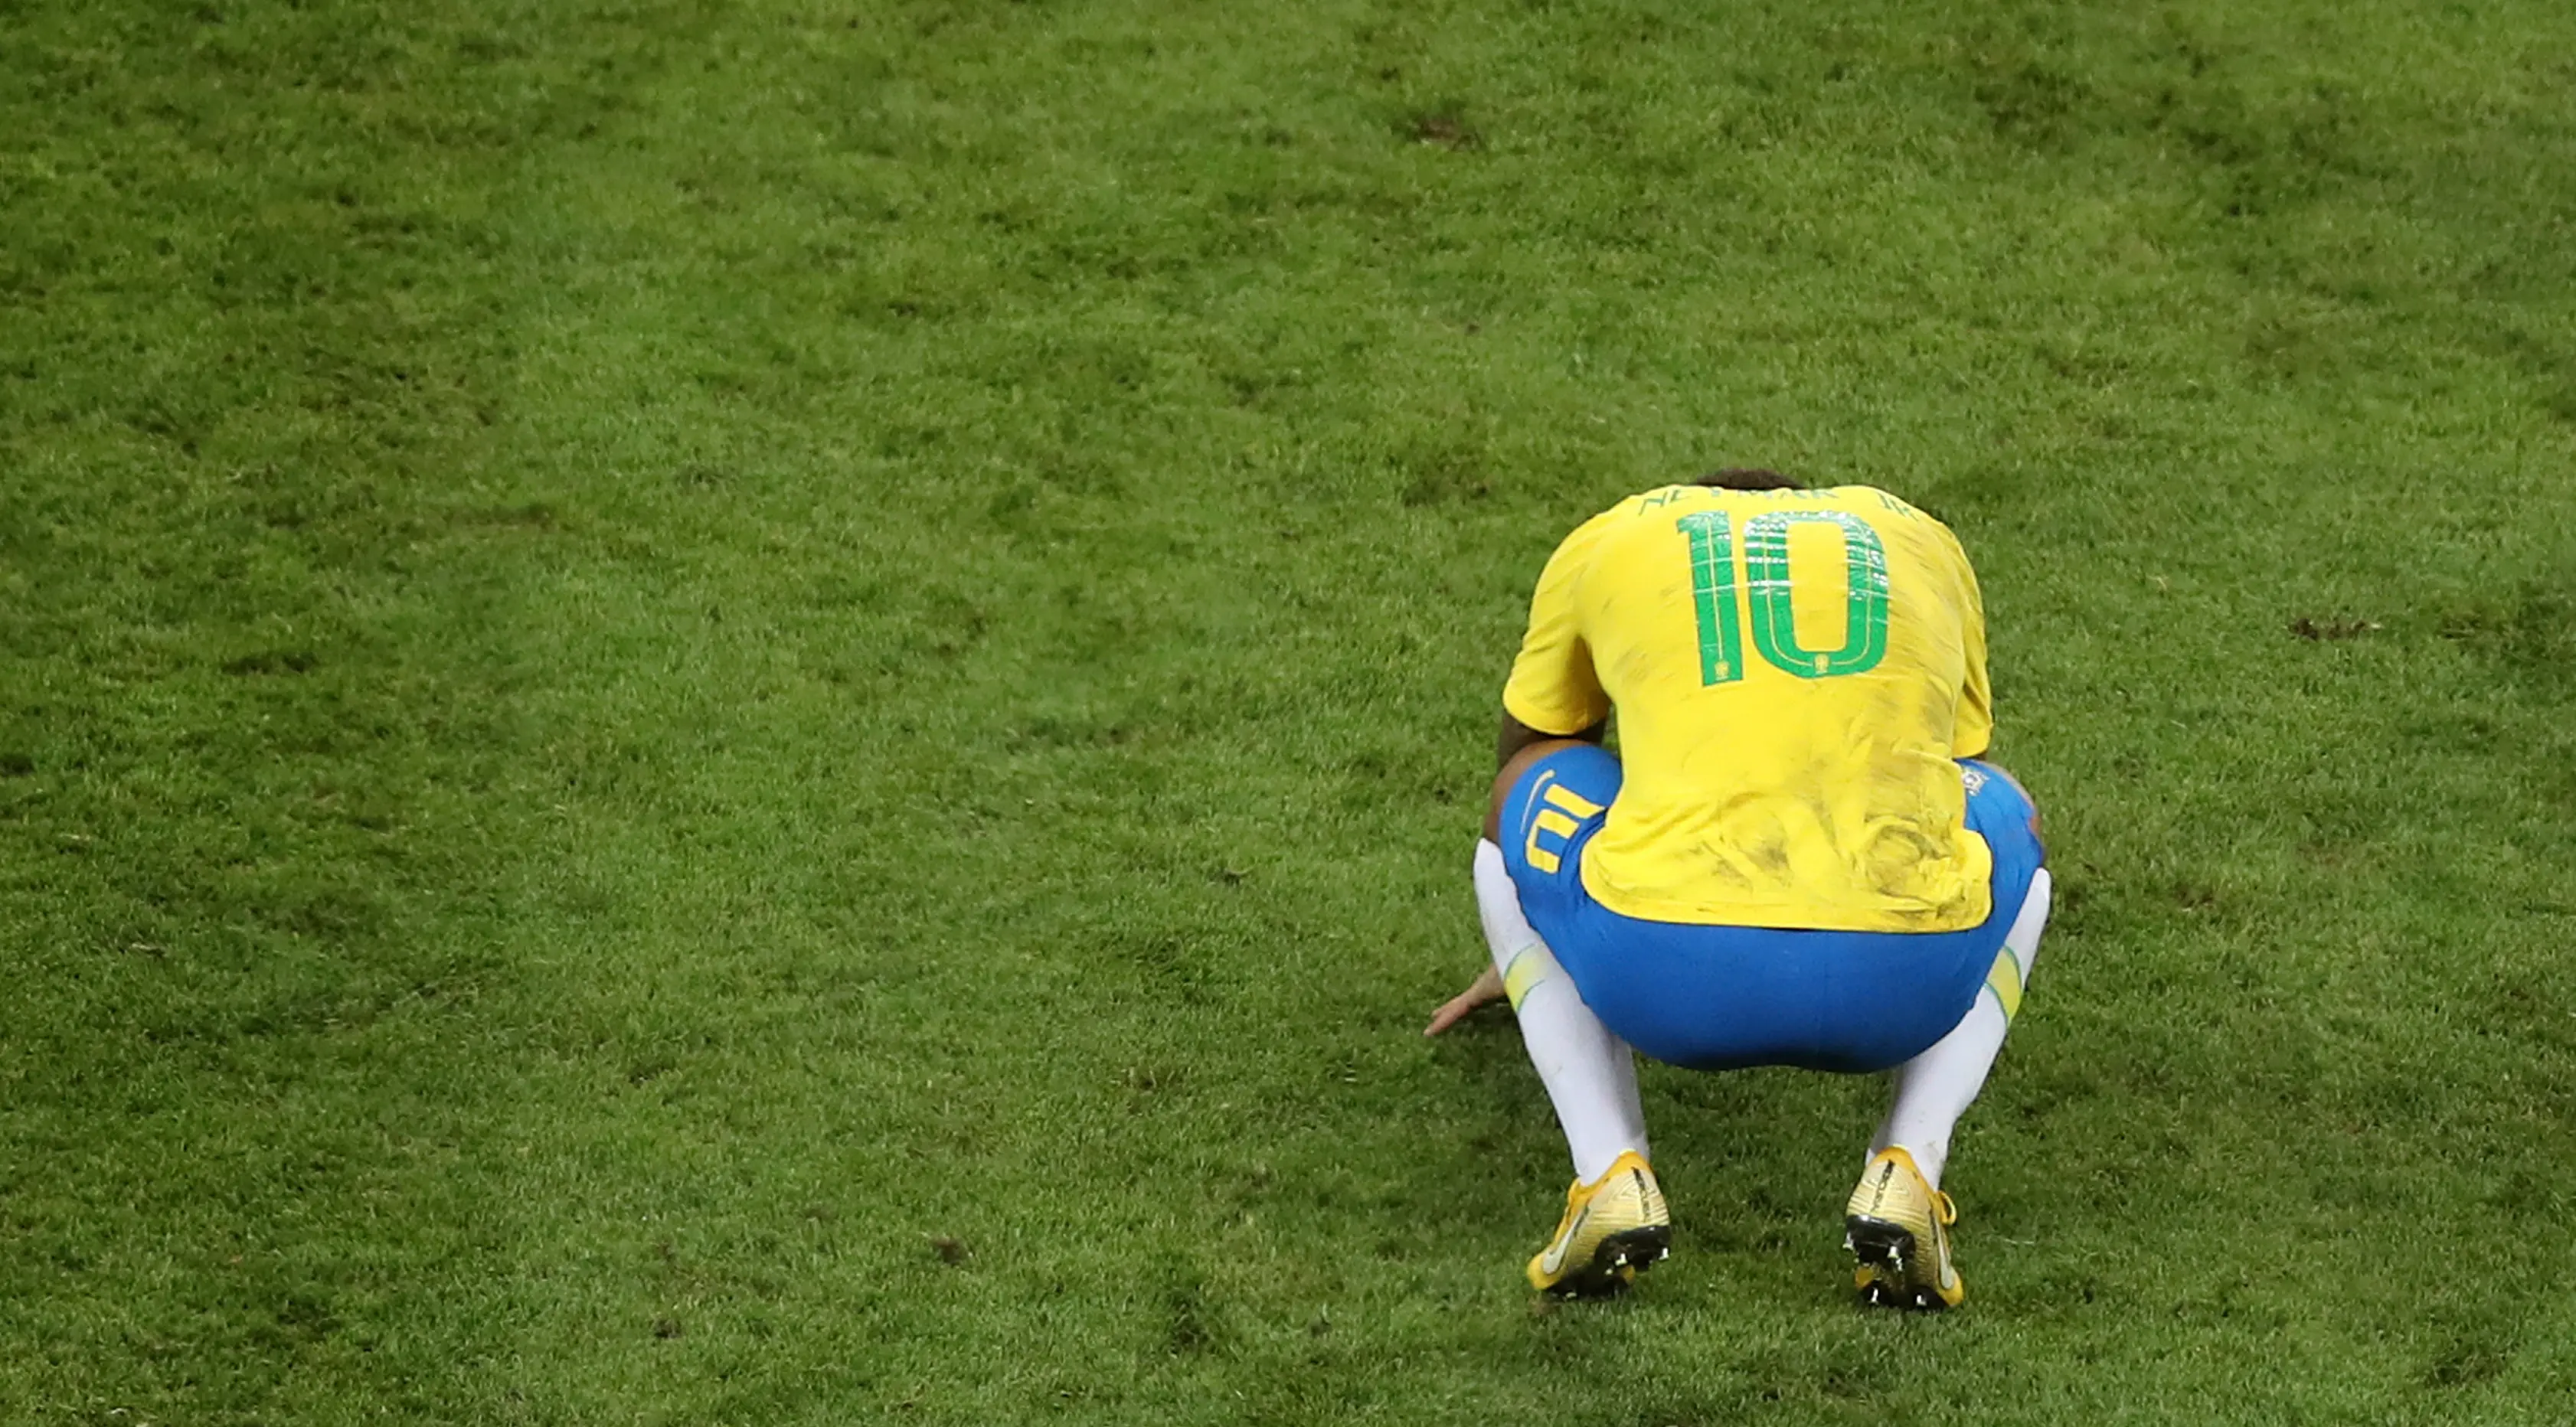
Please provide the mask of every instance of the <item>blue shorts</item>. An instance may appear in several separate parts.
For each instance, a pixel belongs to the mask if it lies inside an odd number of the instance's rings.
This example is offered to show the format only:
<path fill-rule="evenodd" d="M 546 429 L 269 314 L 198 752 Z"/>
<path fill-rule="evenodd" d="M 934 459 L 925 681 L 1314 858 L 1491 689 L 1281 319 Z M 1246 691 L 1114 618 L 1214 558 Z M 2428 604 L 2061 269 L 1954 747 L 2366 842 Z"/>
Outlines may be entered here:
<path fill-rule="evenodd" d="M 1553 781 L 1607 810 L 1623 781 L 1620 761 L 1599 747 L 1581 746 L 1554 753 L 1525 769 L 1504 802 L 1502 850 L 1526 915 L 1601 1021 L 1638 1050 L 1661 1061 L 1701 1070 L 1780 1065 L 1844 1072 L 1872 1071 L 1902 1063 L 1937 1042 L 1969 1012 L 2043 859 L 2034 805 L 2012 780 L 1990 764 L 1963 759 L 1968 824 L 1993 852 L 1993 910 L 1981 926 L 1942 934 L 1789 930 L 1659 922 L 1623 916 L 1598 904 L 1584 887 L 1579 870 L 1584 849 L 1608 816 L 1597 812 L 1560 837 L 1561 818 L 1535 833 L 1556 864 L 1545 872 L 1529 861 L 1537 790 Z"/>

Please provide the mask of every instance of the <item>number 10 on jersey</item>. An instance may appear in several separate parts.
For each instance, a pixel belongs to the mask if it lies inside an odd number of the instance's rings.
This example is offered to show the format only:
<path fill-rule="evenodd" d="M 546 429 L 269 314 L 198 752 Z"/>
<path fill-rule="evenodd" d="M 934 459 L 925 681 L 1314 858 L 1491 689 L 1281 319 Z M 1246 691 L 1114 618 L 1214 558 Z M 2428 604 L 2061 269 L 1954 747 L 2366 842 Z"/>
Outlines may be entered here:
<path fill-rule="evenodd" d="M 1829 511 L 1772 511 L 1747 519 L 1742 530 L 1745 599 L 1755 648 L 1765 662 L 1795 677 L 1814 679 L 1862 673 L 1877 666 L 1886 653 L 1889 600 L 1886 548 L 1868 523 L 1846 513 Z M 1739 615 L 1734 527 L 1728 513 L 1703 511 L 1680 517 L 1676 527 L 1687 537 L 1703 687 L 1734 682 L 1744 677 L 1743 622 Z M 1789 557 L 1790 529 L 1801 523 L 1825 523 L 1839 528 L 1846 562 L 1847 613 L 1843 641 L 1838 648 L 1814 651 L 1798 643 Z"/>

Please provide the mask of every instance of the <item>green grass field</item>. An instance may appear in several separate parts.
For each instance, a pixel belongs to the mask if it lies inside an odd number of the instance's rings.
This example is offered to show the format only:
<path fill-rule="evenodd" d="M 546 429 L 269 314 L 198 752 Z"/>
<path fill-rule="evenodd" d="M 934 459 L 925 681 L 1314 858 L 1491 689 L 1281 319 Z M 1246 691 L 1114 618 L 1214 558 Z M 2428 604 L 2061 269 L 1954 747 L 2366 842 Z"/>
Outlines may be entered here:
<path fill-rule="evenodd" d="M 2576 10 L 2553 3 L 1365 4 L 0 1 L 0 1423 L 264 1423 L 2563 1423 L 2576 1387 L 2576 85 Z M 2027 1009 L 1954 1163 L 1969 1307 L 1939 1320 L 1852 1310 L 1837 1215 L 1879 1102 L 1874 1084 L 1784 1073 L 1646 1077 L 1678 1250 L 1627 1302 L 1542 1310 L 1517 1276 L 1556 1216 L 1565 1154 L 1507 1016 L 1425 1042 L 1420 1021 L 1481 964 L 1467 873 L 1501 679 L 1539 562 L 1566 528 L 1622 494 L 1721 463 L 1887 485 L 1951 521 L 1984 575 L 2005 759 L 2046 807 L 2061 900 Z"/>

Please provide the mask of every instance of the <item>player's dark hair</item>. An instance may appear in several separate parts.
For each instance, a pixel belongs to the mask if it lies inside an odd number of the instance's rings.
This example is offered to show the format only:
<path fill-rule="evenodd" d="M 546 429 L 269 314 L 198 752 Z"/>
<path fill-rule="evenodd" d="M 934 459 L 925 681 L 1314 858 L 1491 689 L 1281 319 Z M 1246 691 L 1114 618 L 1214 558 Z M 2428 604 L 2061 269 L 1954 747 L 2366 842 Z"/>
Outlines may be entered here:
<path fill-rule="evenodd" d="M 1759 468 L 1724 468 L 1699 477 L 1692 483 L 1705 487 L 1743 491 L 1794 490 L 1804 488 L 1801 482 L 1771 470 Z"/>

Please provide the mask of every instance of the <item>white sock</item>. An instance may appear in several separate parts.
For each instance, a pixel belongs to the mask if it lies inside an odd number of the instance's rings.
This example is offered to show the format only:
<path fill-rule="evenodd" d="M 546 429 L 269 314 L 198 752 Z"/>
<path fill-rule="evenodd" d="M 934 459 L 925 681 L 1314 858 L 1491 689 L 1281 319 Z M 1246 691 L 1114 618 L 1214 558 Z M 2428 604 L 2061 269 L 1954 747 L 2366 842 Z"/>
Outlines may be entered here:
<path fill-rule="evenodd" d="M 1526 918 L 1497 844 L 1481 839 L 1474 858 L 1474 882 L 1482 926 L 1494 960 L 1512 1000 L 1528 1054 L 1547 1091 L 1565 1135 L 1578 1181 L 1589 1183 L 1604 1175 L 1622 1152 L 1648 1153 L 1633 1053 L 1583 1002 L 1574 984 Z"/>
<path fill-rule="evenodd" d="M 2052 878 L 2044 867 L 2038 871 L 2005 940 L 2005 953 L 1963 1021 L 1938 1042 L 1894 1071 L 1892 1106 L 1871 1144 L 1872 1155 L 1892 1145 L 1907 1150 L 1927 1180 L 1937 1189 L 1944 1170 L 1954 1126 L 1977 1096 L 2001 1047 L 2033 966 L 2050 907 Z"/>

